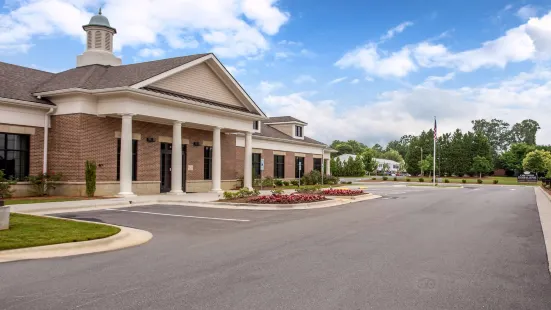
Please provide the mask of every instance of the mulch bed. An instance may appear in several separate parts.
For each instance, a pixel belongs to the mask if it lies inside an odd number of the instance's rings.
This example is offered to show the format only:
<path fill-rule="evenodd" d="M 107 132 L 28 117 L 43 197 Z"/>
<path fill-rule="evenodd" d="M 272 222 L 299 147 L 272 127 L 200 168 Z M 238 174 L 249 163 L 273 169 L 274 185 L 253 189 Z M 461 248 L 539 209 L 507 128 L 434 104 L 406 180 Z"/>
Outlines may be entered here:
<path fill-rule="evenodd" d="M 546 187 L 542 185 L 541 184 L 541 188 L 545 191 L 550 195 L 551 195 L 551 189 Z"/>

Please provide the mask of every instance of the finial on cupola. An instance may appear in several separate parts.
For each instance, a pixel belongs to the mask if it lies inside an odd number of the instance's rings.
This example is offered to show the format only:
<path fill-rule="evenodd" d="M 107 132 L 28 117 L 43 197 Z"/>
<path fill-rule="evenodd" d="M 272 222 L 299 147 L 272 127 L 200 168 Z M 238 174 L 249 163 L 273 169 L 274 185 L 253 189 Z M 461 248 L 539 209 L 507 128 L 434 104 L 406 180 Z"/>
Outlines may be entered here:
<path fill-rule="evenodd" d="M 102 15 L 102 9 L 100 6 L 99 10 L 98 15 Z"/>

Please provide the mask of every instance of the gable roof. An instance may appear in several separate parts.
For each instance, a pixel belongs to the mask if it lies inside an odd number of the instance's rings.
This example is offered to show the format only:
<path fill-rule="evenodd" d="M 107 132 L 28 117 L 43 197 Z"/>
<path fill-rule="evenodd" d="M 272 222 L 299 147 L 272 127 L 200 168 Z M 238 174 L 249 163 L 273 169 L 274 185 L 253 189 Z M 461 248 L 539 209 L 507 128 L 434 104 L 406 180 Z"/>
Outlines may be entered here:
<path fill-rule="evenodd" d="M 306 124 L 306 122 L 299 120 L 291 116 L 280 116 L 278 117 L 270 117 L 264 122 L 267 123 L 278 123 L 297 122 Z"/>
<path fill-rule="evenodd" d="M 75 88 L 89 89 L 90 90 L 130 86 L 195 60 L 210 54 L 198 54 L 146 62 L 119 66 L 114 66 L 92 65 L 74 68 L 54 75 L 49 79 L 34 89 L 36 93 Z"/>
<path fill-rule="evenodd" d="M 0 86 L 0 97 L 5 98 L 52 105 L 52 103 L 47 100 L 39 99 L 32 95 L 34 89 L 40 84 L 52 77 L 55 74 L 47 72 L 24 67 L 6 63 L 0 62 Z"/>
<path fill-rule="evenodd" d="M 325 146 L 326 144 L 305 136 L 303 140 L 294 138 L 266 124 L 267 121 L 261 123 L 261 128 L 260 132 L 253 133 L 253 135 L 263 137 L 264 137 L 287 140 L 300 143 L 301 142 L 313 144 L 317 144 L 321 146 Z"/>

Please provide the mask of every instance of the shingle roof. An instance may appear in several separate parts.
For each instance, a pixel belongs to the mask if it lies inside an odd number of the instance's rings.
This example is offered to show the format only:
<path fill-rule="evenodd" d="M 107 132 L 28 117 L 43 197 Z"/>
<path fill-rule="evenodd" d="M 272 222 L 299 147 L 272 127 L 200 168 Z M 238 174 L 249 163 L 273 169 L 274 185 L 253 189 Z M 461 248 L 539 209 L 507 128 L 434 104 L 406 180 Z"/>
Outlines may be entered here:
<path fill-rule="evenodd" d="M 294 122 L 307 123 L 290 116 L 280 116 L 278 117 L 269 117 L 268 120 L 264 121 L 267 123 L 271 123 L 288 122 Z"/>
<path fill-rule="evenodd" d="M 79 67 L 55 74 L 52 78 L 43 83 L 34 90 L 34 92 L 43 92 L 73 88 L 94 89 L 100 89 L 129 86 L 148 79 L 155 76 L 205 56 L 209 54 L 198 54 L 186 56 L 159 60 L 133 64 L 117 66 L 92 65 Z"/>
<path fill-rule="evenodd" d="M 305 136 L 303 140 L 296 139 L 270 126 L 264 123 L 270 121 L 266 121 L 261 123 L 261 132 L 259 133 L 254 133 L 253 135 L 266 137 L 273 138 L 288 140 L 296 142 L 304 142 L 314 144 L 318 144 L 321 146 L 325 145 L 325 143 L 320 142 L 311 138 Z"/>
<path fill-rule="evenodd" d="M 1 62 L 0 63 L 0 97 L 52 105 L 52 103 L 46 100 L 37 99 L 32 93 L 33 89 L 43 82 L 52 77 L 55 74 L 47 72 L 24 67 Z"/>

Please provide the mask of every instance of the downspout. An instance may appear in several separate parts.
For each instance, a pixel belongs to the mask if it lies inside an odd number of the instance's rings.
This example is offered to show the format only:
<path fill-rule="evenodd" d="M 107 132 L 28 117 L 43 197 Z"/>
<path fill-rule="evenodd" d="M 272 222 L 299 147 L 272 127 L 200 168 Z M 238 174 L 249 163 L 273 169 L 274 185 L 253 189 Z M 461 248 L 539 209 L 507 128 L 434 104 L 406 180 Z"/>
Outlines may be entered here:
<path fill-rule="evenodd" d="M 51 107 L 48 112 L 46 112 L 44 119 L 44 138 L 43 147 L 44 145 L 43 154 L 43 174 L 46 174 L 48 170 L 48 138 L 49 134 L 50 116 L 56 109 L 56 107 Z"/>

